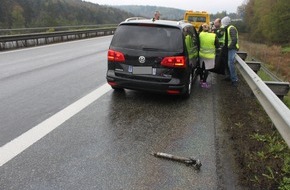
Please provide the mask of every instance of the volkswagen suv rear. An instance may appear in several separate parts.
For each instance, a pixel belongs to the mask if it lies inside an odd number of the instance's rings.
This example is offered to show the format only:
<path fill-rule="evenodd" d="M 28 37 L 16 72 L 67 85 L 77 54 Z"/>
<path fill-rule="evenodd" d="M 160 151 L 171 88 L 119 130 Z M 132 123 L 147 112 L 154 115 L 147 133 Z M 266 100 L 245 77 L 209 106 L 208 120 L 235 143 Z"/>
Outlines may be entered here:
<path fill-rule="evenodd" d="M 193 51 L 198 52 L 197 33 L 191 24 L 182 22 L 172 21 L 143 19 L 145 20 L 131 20 L 120 23 L 112 39 L 108 52 L 108 61 L 107 80 L 113 89 L 125 89 L 142 90 L 163 93 L 183 95 L 187 97 L 190 95 L 196 62 L 197 62 L 197 53 L 193 60 L 189 62 L 188 54 L 185 42 L 185 34 L 191 33 L 192 38 Z"/>

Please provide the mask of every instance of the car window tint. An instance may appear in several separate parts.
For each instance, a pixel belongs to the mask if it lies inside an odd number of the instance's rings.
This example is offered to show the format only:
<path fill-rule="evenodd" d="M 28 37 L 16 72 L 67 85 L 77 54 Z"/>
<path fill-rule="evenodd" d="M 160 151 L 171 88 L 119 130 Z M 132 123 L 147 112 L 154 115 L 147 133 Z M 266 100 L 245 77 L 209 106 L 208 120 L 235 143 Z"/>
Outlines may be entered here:
<path fill-rule="evenodd" d="M 183 49 L 182 34 L 181 30 L 177 28 L 164 27 L 160 27 L 155 25 L 151 26 L 146 25 L 142 26 L 138 25 L 122 25 L 118 27 L 112 40 L 111 45 L 113 46 L 132 49 L 147 50 L 165 51 L 176 52 L 182 52 Z"/>

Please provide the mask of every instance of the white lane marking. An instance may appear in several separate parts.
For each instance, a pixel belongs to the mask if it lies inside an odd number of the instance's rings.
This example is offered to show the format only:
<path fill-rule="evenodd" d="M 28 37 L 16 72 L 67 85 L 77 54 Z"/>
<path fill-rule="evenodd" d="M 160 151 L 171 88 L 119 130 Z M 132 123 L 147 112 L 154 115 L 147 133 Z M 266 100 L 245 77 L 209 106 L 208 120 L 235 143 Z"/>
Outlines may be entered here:
<path fill-rule="evenodd" d="M 105 94 L 111 90 L 111 86 L 106 83 L 84 97 L 78 100 L 72 104 L 57 113 L 36 126 L 21 135 L 8 143 L 4 145 L 0 148 L 0 167 L 12 159 L 26 149 L 42 138 L 62 124 L 69 119 L 85 108 Z"/>

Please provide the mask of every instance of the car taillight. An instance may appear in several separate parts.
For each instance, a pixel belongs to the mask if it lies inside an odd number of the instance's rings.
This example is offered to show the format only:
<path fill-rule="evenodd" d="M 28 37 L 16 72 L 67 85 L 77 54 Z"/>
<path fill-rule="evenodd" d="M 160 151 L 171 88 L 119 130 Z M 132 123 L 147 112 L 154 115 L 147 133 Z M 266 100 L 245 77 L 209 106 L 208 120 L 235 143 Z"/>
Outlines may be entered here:
<path fill-rule="evenodd" d="M 125 58 L 123 53 L 116 51 L 112 50 L 108 50 L 108 61 L 119 62 L 125 62 Z"/>
<path fill-rule="evenodd" d="M 112 86 L 116 86 L 118 84 L 116 82 L 108 81 L 108 84 Z"/>
<path fill-rule="evenodd" d="M 183 68 L 186 68 L 186 60 L 185 56 L 175 56 L 173 57 L 167 57 L 163 58 L 162 62 L 161 60 L 161 65 L 167 67 Z"/>
<path fill-rule="evenodd" d="M 174 95 L 175 94 L 180 94 L 180 91 L 178 90 L 167 90 L 167 93 L 170 94 Z"/>

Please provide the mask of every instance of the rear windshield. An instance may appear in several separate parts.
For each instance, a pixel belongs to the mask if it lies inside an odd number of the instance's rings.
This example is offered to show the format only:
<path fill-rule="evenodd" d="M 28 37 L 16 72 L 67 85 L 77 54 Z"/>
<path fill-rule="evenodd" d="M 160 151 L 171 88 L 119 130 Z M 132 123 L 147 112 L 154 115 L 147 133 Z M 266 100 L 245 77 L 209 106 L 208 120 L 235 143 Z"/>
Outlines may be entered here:
<path fill-rule="evenodd" d="M 111 46 L 133 49 L 152 51 L 180 52 L 184 51 L 183 50 L 183 44 L 182 33 L 180 29 L 176 28 L 164 27 L 153 25 L 147 25 L 143 26 L 137 25 L 120 25 L 117 29 L 111 43 Z"/>

